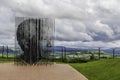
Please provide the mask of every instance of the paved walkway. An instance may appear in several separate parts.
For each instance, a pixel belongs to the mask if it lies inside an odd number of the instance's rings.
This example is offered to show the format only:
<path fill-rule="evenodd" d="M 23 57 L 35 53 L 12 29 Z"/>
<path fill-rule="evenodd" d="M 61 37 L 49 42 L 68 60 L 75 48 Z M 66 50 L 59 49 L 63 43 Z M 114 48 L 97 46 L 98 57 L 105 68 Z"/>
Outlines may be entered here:
<path fill-rule="evenodd" d="M 49 65 L 45 66 L 47 65 L 35 66 L 17 66 L 12 63 L 1 63 L 0 66 L 0 80 L 89 80 L 86 78 L 80 73 L 67 64 L 57 64 Z"/>

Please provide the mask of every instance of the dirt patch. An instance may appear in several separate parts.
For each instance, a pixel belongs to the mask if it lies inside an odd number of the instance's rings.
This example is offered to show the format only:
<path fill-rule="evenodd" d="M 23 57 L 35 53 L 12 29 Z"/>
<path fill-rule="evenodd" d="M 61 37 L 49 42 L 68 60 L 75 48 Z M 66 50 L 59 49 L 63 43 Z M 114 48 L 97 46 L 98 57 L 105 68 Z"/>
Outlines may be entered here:
<path fill-rule="evenodd" d="M 32 66 L 17 66 L 12 63 L 4 63 L 0 64 L 0 80 L 89 80 L 80 73 L 67 64 L 57 64 L 49 65 L 45 66 L 47 65 Z"/>

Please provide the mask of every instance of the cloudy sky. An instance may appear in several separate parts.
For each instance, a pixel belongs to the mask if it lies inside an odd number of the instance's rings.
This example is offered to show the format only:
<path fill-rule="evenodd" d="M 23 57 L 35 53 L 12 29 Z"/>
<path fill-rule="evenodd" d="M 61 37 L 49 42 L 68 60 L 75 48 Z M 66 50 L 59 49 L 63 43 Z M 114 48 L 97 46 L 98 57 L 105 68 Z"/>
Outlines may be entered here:
<path fill-rule="evenodd" d="M 15 32 L 15 16 L 23 17 L 27 17 L 31 16 L 36 17 L 44 16 L 47 17 L 51 17 L 55 18 L 55 24 L 56 30 L 55 34 L 56 36 L 55 45 L 59 46 L 74 47 L 120 47 L 120 0 L 0 0 L 0 45 L 7 45 L 14 46 L 14 42 L 15 42 L 14 38 Z"/>

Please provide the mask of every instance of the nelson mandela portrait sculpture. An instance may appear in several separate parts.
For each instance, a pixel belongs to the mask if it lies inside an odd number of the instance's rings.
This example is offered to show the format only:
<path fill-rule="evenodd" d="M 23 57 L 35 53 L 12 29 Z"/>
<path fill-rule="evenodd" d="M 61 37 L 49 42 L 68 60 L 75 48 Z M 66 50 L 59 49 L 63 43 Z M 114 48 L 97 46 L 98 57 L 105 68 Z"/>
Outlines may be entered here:
<path fill-rule="evenodd" d="M 51 50 L 51 46 L 52 47 L 54 43 L 53 44 L 54 32 L 54 19 L 50 18 L 30 18 L 16 17 L 16 43 L 15 42 L 17 48 L 19 45 L 19 47 L 22 51 L 23 52 L 20 57 L 21 60 L 27 63 L 32 64 L 37 63 L 40 59 L 45 58 L 47 58 L 50 54 Z"/>

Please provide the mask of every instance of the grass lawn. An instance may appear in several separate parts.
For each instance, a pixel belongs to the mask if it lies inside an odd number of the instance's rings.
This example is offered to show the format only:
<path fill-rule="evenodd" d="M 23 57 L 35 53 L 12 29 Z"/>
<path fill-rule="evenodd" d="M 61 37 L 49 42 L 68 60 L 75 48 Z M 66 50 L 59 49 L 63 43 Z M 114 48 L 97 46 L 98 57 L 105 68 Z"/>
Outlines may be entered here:
<path fill-rule="evenodd" d="M 4 58 L 0 57 L 0 63 L 3 63 L 14 62 L 14 58 Z"/>
<path fill-rule="evenodd" d="M 71 66 L 75 68 L 75 69 L 79 71 L 84 75 L 90 80 L 120 80 L 120 59 L 113 59 L 115 60 L 111 59 L 105 59 L 107 60 L 102 60 L 89 62 L 85 63 L 70 63 Z"/>
<path fill-rule="evenodd" d="M 10 62 L 14 62 L 14 54 L 9 54 L 7 59 L 7 55 L 5 53 L 2 58 L 2 54 L 0 54 L 0 63 L 4 63 L 8 62 L 6 63 Z"/>

